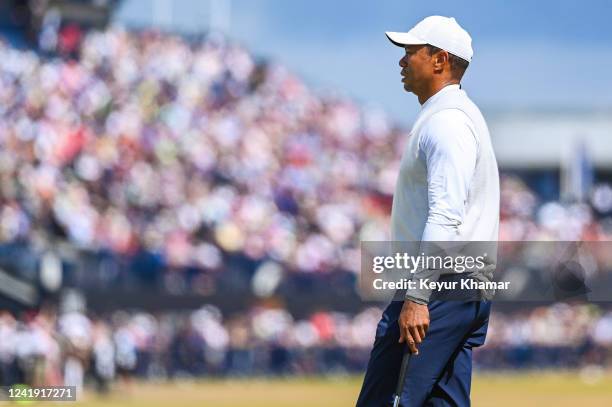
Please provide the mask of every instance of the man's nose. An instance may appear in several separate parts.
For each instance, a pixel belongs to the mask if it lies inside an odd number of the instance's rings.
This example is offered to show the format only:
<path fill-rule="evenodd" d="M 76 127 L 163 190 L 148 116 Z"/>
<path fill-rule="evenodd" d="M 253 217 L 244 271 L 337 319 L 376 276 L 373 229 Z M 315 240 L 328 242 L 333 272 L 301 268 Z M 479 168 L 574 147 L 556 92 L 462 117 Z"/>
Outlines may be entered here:
<path fill-rule="evenodd" d="M 399 61 L 399 63 L 400 67 L 404 68 L 406 66 L 405 57 L 402 57 Z"/>

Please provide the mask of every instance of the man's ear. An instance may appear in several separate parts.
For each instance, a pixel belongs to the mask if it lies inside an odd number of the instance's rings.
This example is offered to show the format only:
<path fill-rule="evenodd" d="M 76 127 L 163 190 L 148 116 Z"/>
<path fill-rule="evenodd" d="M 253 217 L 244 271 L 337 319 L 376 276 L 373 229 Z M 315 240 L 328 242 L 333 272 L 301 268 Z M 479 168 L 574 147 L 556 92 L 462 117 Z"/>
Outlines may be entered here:
<path fill-rule="evenodd" d="M 434 72 L 438 73 L 443 71 L 445 63 L 448 63 L 449 59 L 449 55 L 447 51 L 441 50 L 437 52 L 432 56 L 432 59 L 434 71 Z"/>

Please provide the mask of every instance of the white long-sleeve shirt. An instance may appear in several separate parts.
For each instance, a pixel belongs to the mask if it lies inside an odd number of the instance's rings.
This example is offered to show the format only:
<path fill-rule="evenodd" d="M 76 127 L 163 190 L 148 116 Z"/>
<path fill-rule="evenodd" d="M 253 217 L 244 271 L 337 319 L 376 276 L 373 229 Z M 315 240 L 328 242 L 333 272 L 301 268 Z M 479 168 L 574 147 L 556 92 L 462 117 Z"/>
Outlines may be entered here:
<path fill-rule="evenodd" d="M 423 242 L 430 241 L 442 242 L 455 241 L 497 241 L 499 219 L 499 178 L 496 161 L 486 124 L 479 110 L 458 85 L 449 85 L 431 97 L 424 103 L 413 128 L 403 155 L 393 201 L 392 218 L 392 240 L 397 241 Z M 427 302 L 429 293 L 412 293 L 419 302 Z M 435 280 L 435 273 L 423 273 L 420 277 Z"/>

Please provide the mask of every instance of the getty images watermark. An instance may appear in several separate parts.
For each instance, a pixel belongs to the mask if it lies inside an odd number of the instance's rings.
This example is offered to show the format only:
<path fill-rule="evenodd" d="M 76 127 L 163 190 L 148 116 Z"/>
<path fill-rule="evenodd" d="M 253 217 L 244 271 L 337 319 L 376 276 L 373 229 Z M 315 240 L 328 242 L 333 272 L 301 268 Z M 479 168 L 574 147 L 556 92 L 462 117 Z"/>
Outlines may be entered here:
<path fill-rule="evenodd" d="M 479 256 L 448 255 L 444 256 L 427 255 L 423 252 L 419 255 L 414 255 L 404 252 L 386 256 L 374 256 L 372 260 L 372 273 L 378 274 L 401 271 L 417 274 L 416 279 L 404 277 L 397 280 L 387 281 L 383 278 L 376 278 L 372 281 L 372 285 L 375 290 L 394 290 L 401 289 L 405 290 L 426 289 L 435 291 L 452 290 L 473 290 L 477 289 L 484 290 L 509 289 L 510 281 L 480 281 L 473 278 L 449 279 L 443 276 L 464 273 L 484 273 L 486 266 L 487 252 Z M 429 277 L 419 278 L 418 275 L 422 272 L 435 275 L 435 277 Z M 439 275 L 430 271 L 440 271 Z"/>
<path fill-rule="evenodd" d="M 494 242 L 362 242 L 359 290 L 363 300 L 378 300 L 403 299 L 406 295 L 418 298 L 424 295 L 431 299 L 454 300 L 490 299 L 494 297 L 496 301 L 552 301 L 567 300 L 612 301 L 612 242 L 525 242 L 505 241 Z"/>

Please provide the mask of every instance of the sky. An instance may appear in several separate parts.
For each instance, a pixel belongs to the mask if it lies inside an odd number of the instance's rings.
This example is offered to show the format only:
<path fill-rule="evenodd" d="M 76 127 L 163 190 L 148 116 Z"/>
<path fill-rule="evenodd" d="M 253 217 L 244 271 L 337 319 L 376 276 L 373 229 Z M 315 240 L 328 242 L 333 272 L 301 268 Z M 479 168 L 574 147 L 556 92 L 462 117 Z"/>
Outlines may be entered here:
<path fill-rule="evenodd" d="M 285 65 L 312 87 L 323 92 L 336 91 L 365 105 L 382 108 L 396 121 L 408 124 L 420 109 L 416 97 L 403 90 L 398 62 L 404 52 L 387 41 L 384 31 L 406 31 L 427 15 L 453 16 L 472 35 L 474 52 L 473 60 L 463 80 L 463 87 L 477 104 L 489 111 L 530 110 L 612 110 L 612 25 L 609 21 L 612 16 L 612 1 L 604 0 L 571 1 L 565 0 L 514 1 L 510 2 L 487 0 L 460 1 L 438 0 L 435 4 L 415 1 L 315 0 L 124 0 L 115 18 L 127 26 L 156 25 L 186 32 L 204 31 L 211 25 L 224 27 L 229 38 L 244 45 L 258 57 L 270 59 Z M 209 18 L 211 7 L 217 10 L 214 19 Z"/>

